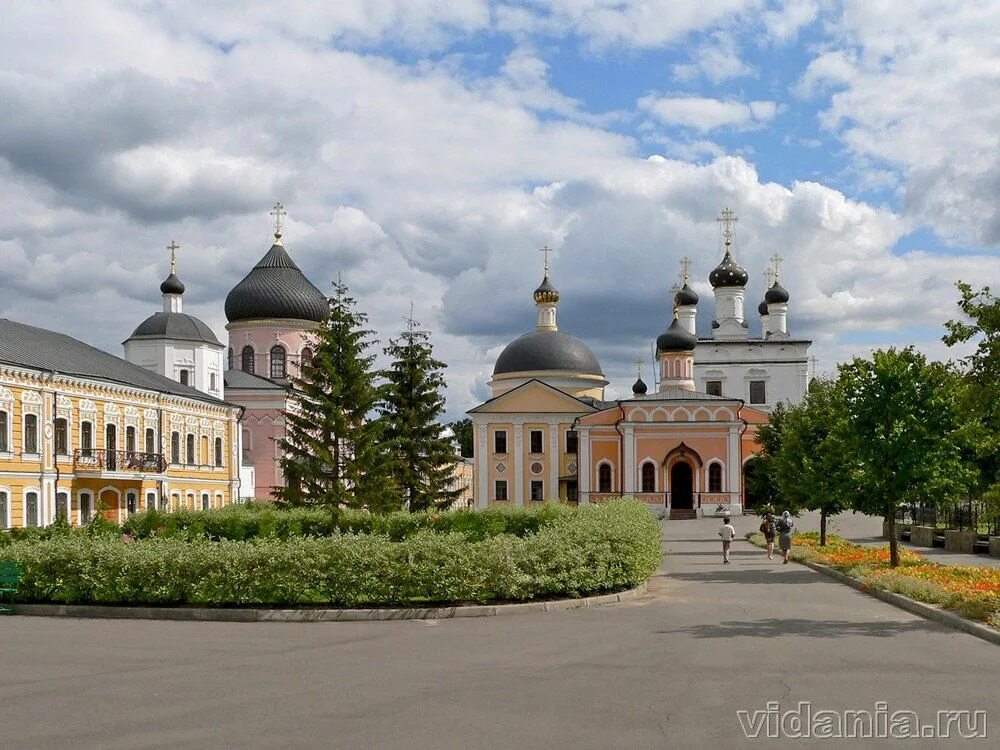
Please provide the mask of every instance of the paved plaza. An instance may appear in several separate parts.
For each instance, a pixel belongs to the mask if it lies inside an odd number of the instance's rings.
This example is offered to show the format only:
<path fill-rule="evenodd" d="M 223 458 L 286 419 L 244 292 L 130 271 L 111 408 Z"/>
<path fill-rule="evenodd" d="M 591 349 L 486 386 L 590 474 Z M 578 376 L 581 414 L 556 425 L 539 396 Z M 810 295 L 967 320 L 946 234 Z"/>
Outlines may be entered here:
<path fill-rule="evenodd" d="M 4 707 L 3 746 L 22 748 L 274 748 L 634 748 L 739 747 L 776 743 L 771 739 L 745 740 L 735 712 L 765 708 L 766 701 L 780 701 L 783 710 L 809 700 L 815 710 L 874 709 L 878 700 L 932 718 L 938 709 L 981 709 L 1000 722 L 1000 648 L 909 614 L 796 564 L 782 566 L 742 540 L 734 544 L 733 565 L 723 567 L 714 519 L 664 523 L 664 564 L 645 598 L 636 602 L 586 610 L 432 622 L 257 624 L 77 620 L 19 617 L 0 619 L 0 698 Z M 740 534 L 756 527 L 756 518 L 735 519 Z"/>

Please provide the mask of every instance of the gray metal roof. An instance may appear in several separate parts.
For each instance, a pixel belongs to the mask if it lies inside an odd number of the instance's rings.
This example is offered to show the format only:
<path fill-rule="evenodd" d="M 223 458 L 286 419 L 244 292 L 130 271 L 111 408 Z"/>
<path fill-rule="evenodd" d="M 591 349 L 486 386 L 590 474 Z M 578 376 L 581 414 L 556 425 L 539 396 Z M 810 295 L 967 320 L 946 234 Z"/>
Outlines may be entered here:
<path fill-rule="evenodd" d="M 225 313 L 230 322 L 267 318 L 286 319 L 298 319 L 320 322 L 329 314 L 328 298 L 305 277 L 281 244 L 275 243 L 248 275 L 231 290 L 225 302 Z"/>
<path fill-rule="evenodd" d="M 94 347 L 67 335 L 0 318 L 0 362 L 30 369 L 43 370 L 121 384 L 217 404 L 225 403 L 191 387 L 184 385 Z"/>
<path fill-rule="evenodd" d="M 724 401 L 739 401 L 742 399 L 714 395 L 701 392 L 686 390 L 677 388 L 673 388 L 662 392 L 655 392 L 624 399 L 621 401 L 656 401 L 679 400 L 701 400 Z"/>
<path fill-rule="evenodd" d="M 494 375 L 517 372 L 563 370 L 603 376 L 600 364 L 592 352 L 582 341 L 567 333 L 560 331 L 539 330 L 527 333 L 512 341 L 500 354 L 495 364 Z"/>
<path fill-rule="evenodd" d="M 165 312 L 157 312 L 141 323 L 130 336 L 129 340 L 144 338 L 151 339 L 170 339 L 202 342 L 221 347 L 223 346 L 209 326 L 199 319 L 185 313 Z"/>
<path fill-rule="evenodd" d="M 226 388 L 239 389 L 256 389 L 275 390 L 286 391 L 286 387 L 267 378 L 238 369 L 229 369 L 224 374 L 224 384 Z"/>

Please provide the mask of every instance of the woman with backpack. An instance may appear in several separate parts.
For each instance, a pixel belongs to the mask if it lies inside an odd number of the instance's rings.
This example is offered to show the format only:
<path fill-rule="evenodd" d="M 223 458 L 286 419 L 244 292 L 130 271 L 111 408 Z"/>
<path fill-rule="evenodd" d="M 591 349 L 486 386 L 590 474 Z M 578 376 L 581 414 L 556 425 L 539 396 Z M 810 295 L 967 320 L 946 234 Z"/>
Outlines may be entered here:
<path fill-rule="evenodd" d="M 786 509 L 776 523 L 776 529 L 779 535 L 779 544 L 784 564 L 788 564 L 788 557 L 792 544 L 792 532 L 794 528 L 794 523 L 791 518 L 789 513 Z"/>
<path fill-rule="evenodd" d="M 759 530 L 764 536 L 766 544 L 768 559 L 773 559 L 774 544 L 776 535 L 775 520 L 772 509 L 768 506 L 764 511 Z"/>

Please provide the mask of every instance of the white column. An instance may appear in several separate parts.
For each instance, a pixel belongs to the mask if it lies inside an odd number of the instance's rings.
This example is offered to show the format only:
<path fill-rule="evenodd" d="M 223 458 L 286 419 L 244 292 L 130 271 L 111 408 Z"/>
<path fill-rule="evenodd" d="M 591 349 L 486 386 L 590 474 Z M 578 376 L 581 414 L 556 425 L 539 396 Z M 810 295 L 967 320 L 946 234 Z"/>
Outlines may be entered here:
<path fill-rule="evenodd" d="M 635 492 L 635 466 L 636 462 L 635 453 L 635 442 L 634 425 L 628 424 L 623 424 L 622 427 L 624 446 L 624 464 L 621 468 L 623 479 L 623 489 L 625 494 L 630 494 Z"/>
<path fill-rule="evenodd" d="M 513 466 L 514 480 L 513 496 L 514 504 L 518 506 L 524 506 L 524 480 L 523 473 L 524 469 L 522 456 L 523 436 L 524 426 L 522 422 L 515 422 L 513 426 L 514 438 Z"/>
<path fill-rule="evenodd" d="M 558 501 L 559 497 L 559 478 L 561 462 L 560 441 L 560 428 L 558 421 L 554 420 L 549 424 L 550 436 L 550 481 L 549 500 Z"/>
<path fill-rule="evenodd" d="M 589 503 L 590 481 L 591 476 L 590 455 L 588 429 L 583 427 L 577 426 L 578 438 L 578 453 L 577 457 L 578 467 L 579 485 L 578 489 L 579 497 L 579 504 L 582 505 Z"/>
<path fill-rule="evenodd" d="M 478 433 L 476 447 L 474 452 L 475 458 L 475 469 L 478 474 L 479 484 L 476 502 L 479 507 L 486 507 L 489 502 L 490 491 L 488 473 L 489 464 L 488 445 L 488 424 L 474 424 Z"/>
<path fill-rule="evenodd" d="M 728 454 L 728 479 L 726 490 L 731 493 L 739 493 L 741 485 L 741 479 L 742 467 L 740 457 L 740 432 L 738 427 L 734 425 L 729 427 Z M 739 494 L 730 494 L 730 510 L 734 515 L 738 512 Z"/>

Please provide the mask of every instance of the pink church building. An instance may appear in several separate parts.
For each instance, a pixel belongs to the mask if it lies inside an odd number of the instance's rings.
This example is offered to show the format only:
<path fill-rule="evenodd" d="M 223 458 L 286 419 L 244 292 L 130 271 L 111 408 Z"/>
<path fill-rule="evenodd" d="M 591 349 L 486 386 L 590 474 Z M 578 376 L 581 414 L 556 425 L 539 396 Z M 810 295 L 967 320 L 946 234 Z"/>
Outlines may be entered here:
<path fill-rule="evenodd" d="M 285 485 L 280 463 L 282 453 L 279 443 L 285 432 L 285 414 L 291 407 L 292 396 L 290 378 L 300 375 L 302 365 L 311 360 L 314 345 L 312 333 L 328 313 L 328 298 L 305 277 L 283 246 L 279 221 L 272 246 L 248 274 L 228 294 L 225 305 L 229 336 L 228 365 L 224 380 L 226 400 L 244 407 L 241 425 L 243 464 L 254 466 L 255 486 L 241 488 L 243 498 L 272 499 L 274 490 Z"/>

